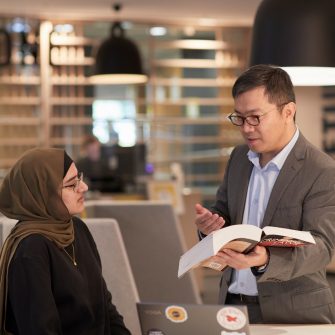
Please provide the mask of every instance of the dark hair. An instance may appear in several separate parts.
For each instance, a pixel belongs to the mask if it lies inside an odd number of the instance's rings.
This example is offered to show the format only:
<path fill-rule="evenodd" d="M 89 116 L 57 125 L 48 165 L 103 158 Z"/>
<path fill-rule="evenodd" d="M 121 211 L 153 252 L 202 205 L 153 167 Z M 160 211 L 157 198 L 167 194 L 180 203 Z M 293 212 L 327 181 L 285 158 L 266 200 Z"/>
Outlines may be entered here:
<path fill-rule="evenodd" d="M 70 167 L 73 162 L 72 158 L 64 151 L 64 163 L 63 178 L 64 178 L 68 171 Z"/>
<path fill-rule="evenodd" d="M 99 139 L 95 136 L 91 134 L 88 134 L 84 136 L 82 143 L 82 148 L 85 149 L 90 145 L 94 143 L 100 143 Z"/>
<path fill-rule="evenodd" d="M 251 67 L 241 74 L 236 81 L 232 89 L 232 95 L 234 99 L 243 93 L 258 87 L 264 87 L 265 91 L 263 92 L 267 95 L 269 103 L 275 103 L 278 107 L 287 103 L 296 101 L 292 82 L 287 72 L 276 66 L 260 64 L 262 65 L 256 65 Z"/>

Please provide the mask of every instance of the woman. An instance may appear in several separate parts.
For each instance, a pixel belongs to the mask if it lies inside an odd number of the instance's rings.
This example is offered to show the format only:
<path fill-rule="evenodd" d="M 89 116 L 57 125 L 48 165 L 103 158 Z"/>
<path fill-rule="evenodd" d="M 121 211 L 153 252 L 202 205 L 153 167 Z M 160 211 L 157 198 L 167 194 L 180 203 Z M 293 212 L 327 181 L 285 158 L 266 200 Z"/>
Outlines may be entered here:
<path fill-rule="evenodd" d="M 117 312 L 102 276 L 100 258 L 94 241 L 86 225 L 74 215 L 84 211 L 84 194 L 88 189 L 71 158 L 62 149 L 34 149 L 27 152 L 13 167 L 2 183 L 0 191 L 0 211 L 8 217 L 19 220 L 2 247 L 0 265 L 0 300 L 1 334 L 28 335 L 51 334 L 74 335 L 129 335 L 130 333 L 124 325 L 122 316 Z"/>

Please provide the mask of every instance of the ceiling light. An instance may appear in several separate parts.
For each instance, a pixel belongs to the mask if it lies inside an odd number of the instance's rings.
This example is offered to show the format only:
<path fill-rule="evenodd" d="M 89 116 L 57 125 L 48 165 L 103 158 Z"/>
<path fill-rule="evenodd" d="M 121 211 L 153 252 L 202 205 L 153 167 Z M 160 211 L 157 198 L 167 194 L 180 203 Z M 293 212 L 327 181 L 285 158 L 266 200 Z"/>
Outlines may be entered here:
<path fill-rule="evenodd" d="M 118 84 L 135 84 L 144 83 L 147 81 L 147 77 L 143 72 L 141 56 L 138 48 L 134 42 L 125 36 L 125 32 L 120 22 L 115 22 L 111 28 L 111 33 L 110 37 L 103 41 L 98 50 L 96 55 L 95 70 L 94 75 L 89 78 L 93 84 L 111 84 L 109 85 Z M 118 4 L 113 6 L 116 11 L 120 10 L 121 6 Z"/>
<path fill-rule="evenodd" d="M 151 27 L 150 30 L 150 35 L 155 36 L 162 36 L 166 35 L 167 31 L 168 30 L 164 27 L 161 27 L 157 26 L 155 27 Z"/>
<path fill-rule="evenodd" d="M 254 24 L 250 64 L 270 64 L 279 66 L 284 68 L 290 75 L 294 85 L 303 86 L 312 86 L 335 85 L 335 45 L 334 41 L 335 31 L 335 0 L 322 0 L 318 1 L 308 0 L 263 0 L 257 11 Z"/>

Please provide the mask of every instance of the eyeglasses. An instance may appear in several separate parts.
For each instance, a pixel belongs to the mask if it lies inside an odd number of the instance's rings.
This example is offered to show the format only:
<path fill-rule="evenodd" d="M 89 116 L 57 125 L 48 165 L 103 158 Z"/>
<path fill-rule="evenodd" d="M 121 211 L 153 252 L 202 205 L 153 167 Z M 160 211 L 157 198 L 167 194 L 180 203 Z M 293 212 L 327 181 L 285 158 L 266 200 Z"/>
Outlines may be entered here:
<path fill-rule="evenodd" d="M 233 125 L 238 126 L 243 126 L 245 121 L 246 122 L 252 126 L 258 126 L 260 123 L 260 118 L 269 113 L 270 112 L 268 112 L 258 115 L 252 115 L 245 117 L 239 115 L 233 114 L 235 113 L 230 114 L 227 118 L 230 120 Z"/>
<path fill-rule="evenodd" d="M 68 188 L 70 189 L 71 187 L 74 192 L 78 192 L 80 184 L 83 180 L 83 172 L 78 172 L 77 177 L 74 181 L 74 183 L 70 185 L 63 186 L 63 188 Z"/>
<path fill-rule="evenodd" d="M 234 113 L 230 114 L 227 118 L 230 120 L 233 125 L 238 126 L 243 126 L 245 121 L 246 122 L 252 126 L 258 126 L 260 123 L 260 118 L 264 116 L 270 112 L 271 111 L 269 111 L 262 114 L 256 115 L 252 115 L 245 117 L 238 115 Z M 285 105 L 289 103 L 290 102 L 286 102 L 277 106 L 281 111 Z"/>

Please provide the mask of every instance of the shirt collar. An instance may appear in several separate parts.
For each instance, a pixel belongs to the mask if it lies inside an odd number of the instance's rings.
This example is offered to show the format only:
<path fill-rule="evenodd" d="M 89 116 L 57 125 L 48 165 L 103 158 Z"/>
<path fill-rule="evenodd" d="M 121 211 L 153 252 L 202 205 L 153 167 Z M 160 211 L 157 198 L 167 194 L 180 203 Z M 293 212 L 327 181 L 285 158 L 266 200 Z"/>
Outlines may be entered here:
<path fill-rule="evenodd" d="M 299 130 L 297 127 L 294 135 L 288 144 L 270 161 L 263 167 L 263 170 L 265 170 L 270 166 L 274 166 L 279 170 L 281 169 L 284 164 L 287 157 L 293 148 L 298 139 L 299 135 Z M 247 154 L 249 159 L 253 164 L 256 168 L 262 169 L 259 162 L 259 154 L 249 150 Z"/>

